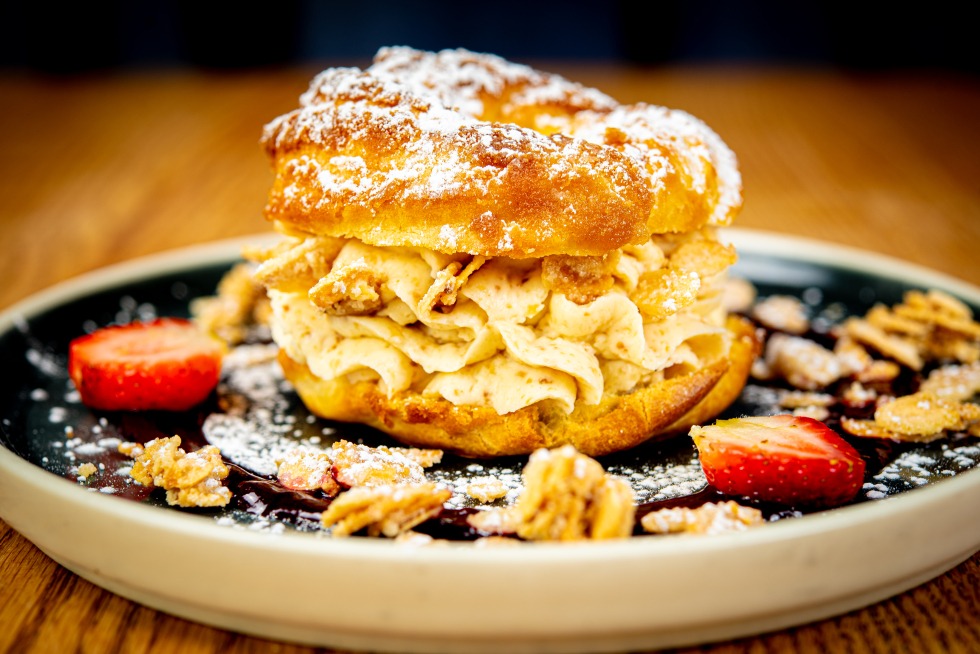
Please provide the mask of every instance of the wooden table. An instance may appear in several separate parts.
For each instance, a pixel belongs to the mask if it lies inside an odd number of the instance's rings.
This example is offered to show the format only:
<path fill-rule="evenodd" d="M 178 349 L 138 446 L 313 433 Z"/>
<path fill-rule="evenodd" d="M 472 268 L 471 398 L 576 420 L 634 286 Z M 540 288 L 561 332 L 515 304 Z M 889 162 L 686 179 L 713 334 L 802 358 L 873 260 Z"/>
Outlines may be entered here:
<path fill-rule="evenodd" d="M 62 279 L 125 259 L 200 242 L 265 231 L 262 209 L 271 174 L 257 142 L 263 123 L 294 106 L 313 69 L 236 74 L 159 71 L 64 79 L 42 79 L 10 73 L 0 75 L 0 218 L 0 309 Z M 629 102 L 646 101 L 690 111 L 714 127 L 741 157 L 747 203 L 737 225 L 816 238 L 889 254 L 980 285 L 980 84 L 976 79 L 920 74 L 857 76 L 828 71 L 729 68 L 647 70 L 570 65 L 549 67 Z M 131 652 L 302 652 L 310 649 L 242 636 L 174 618 L 114 596 L 62 569 L 4 523 L 0 524 L 0 650 L 22 652 L 123 650 Z M 980 651 L 980 554 L 948 573 L 909 592 L 847 615 L 794 629 L 695 650 L 718 652 L 805 652 Z"/>

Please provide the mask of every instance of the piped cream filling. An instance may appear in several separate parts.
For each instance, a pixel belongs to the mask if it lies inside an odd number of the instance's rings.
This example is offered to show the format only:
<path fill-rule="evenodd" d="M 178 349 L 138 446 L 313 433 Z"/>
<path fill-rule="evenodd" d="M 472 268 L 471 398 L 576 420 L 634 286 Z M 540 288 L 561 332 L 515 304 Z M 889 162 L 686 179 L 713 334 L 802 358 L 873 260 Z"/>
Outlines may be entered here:
<path fill-rule="evenodd" d="M 714 239 L 713 231 L 705 230 L 689 237 L 656 237 L 644 245 L 623 248 L 615 266 L 613 287 L 587 304 L 578 304 L 543 283 L 540 260 L 489 259 L 457 280 L 451 300 L 433 304 L 433 284 L 455 279 L 444 271 L 461 269 L 460 258 L 420 249 L 372 247 L 357 240 L 313 239 L 299 240 L 262 264 L 257 275 L 266 278 L 272 309 L 271 327 L 274 340 L 293 360 L 306 364 L 315 376 L 328 380 L 346 376 L 351 380 L 373 379 L 388 396 L 407 391 L 444 398 L 454 404 L 490 406 L 501 415 L 541 402 L 552 402 L 570 413 L 578 403 L 597 404 L 604 395 L 627 393 L 643 385 L 700 368 L 726 355 L 730 344 L 720 297 L 725 271 L 685 270 L 683 274 L 697 276 L 686 295 L 667 295 L 655 320 L 643 313 L 631 297 L 644 273 L 671 266 L 671 253 L 686 239 Z M 345 269 L 370 272 L 376 282 L 380 306 L 361 315 L 335 315 L 312 303 L 308 289 L 324 276 L 341 281 Z M 309 283 L 283 282 L 282 269 L 301 267 Z M 332 290 L 341 295 L 356 290 L 334 280 Z"/>

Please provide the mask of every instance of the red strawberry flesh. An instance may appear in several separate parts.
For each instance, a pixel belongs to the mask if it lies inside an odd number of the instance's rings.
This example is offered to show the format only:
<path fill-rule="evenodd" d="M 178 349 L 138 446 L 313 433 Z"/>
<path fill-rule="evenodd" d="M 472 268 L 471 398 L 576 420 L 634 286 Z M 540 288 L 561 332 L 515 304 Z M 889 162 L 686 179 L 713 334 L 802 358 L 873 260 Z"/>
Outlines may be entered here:
<path fill-rule="evenodd" d="M 69 347 L 69 374 L 74 382 L 84 404 L 96 409 L 126 411 L 157 410 L 182 411 L 199 404 L 213 391 L 219 380 L 224 347 L 221 342 L 204 333 L 188 320 L 163 318 L 149 322 L 106 327 L 72 341 Z"/>
<path fill-rule="evenodd" d="M 852 500 L 863 484 L 865 463 L 856 450 L 839 435 L 821 422 L 810 418 L 788 415 L 721 420 L 710 426 L 692 428 L 691 434 L 698 449 L 702 467 L 709 484 L 724 493 L 789 506 L 836 506 Z"/>

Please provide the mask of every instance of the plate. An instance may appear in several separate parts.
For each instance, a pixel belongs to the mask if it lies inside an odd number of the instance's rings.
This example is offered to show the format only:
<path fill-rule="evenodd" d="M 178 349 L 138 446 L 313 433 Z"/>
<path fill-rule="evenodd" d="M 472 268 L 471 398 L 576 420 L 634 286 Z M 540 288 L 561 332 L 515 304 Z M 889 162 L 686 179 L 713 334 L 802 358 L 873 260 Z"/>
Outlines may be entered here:
<path fill-rule="evenodd" d="M 980 549 L 976 508 L 980 503 L 980 447 L 976 441 L 943 442 L 907 452 L 852 505 L 775 522 L 751 531 L 706 537 L 648 537 L 601 543 L 523 543 L 508 547 L 482 547 L 465 541 L 421 546 L 364 538 L 337 539 L 261 518 L 248 511 L 182 511 L 164 507 L 156 494 L 136 493 L 130 483 L 90 485 L 75 478 L 78 457 L 97 462 L 121 437 L 150 428 L 137 417 L 115 419 L 92 415 L 74 399 L 64 368 L 68 340 L 96 325 L 154 315 L 186 315 L 191 298 L 209 294 L 245 244 L 269 239 L 264 236 L 206 245 L 133 261 L 69 281 L 24 301 L 0 315 L 0 357 L 11 366 L 0 385 L 0 516 L 57 562 L 97 585 L 135 601 L 187 619 L 258 636 L 330 647 L 384 651 L 469 652 L 524 651 L 547 652 L 616 651 L 677 646 L 745 636 L 836 615 L 894 595 L 945 572 Z M 980 307 L 980 289 L 928 270 L 858 250 L 801 239 L 743 230 L 725 232 L 741 253 L 734 273 L 754 281 L 763 293 L 796 293 L 821 313 L 862 313 L 874 302 L 894 303 L 909 288 L 940 288 Z M 284 410 L 295 430 L 279 433 L 282 439 L 313 439 L 337 433 L 305 415 L 293 402 Z M 201 414 L 153 424 L 152 428 L 176 433 L 200 427 Z M 685 456 L 679 445 L 661 444 L 633 456 Z M 609 467 L 630 465 L 628 461 L 610 460 Z"/>

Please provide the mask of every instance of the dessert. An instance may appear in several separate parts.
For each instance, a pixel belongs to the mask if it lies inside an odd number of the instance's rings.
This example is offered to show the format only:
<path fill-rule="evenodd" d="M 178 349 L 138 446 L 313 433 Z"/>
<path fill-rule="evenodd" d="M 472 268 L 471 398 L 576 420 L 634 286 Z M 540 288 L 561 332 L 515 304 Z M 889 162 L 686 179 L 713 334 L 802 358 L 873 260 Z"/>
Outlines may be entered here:
<path fill-rule="evenodd" d="M 276 174 L 265 213 L 286 237 L 280 245 L 260 255 L 256 278 L 267 288 L 271 309 L 270 323 L 284 372 L 310 410 L 324 418 L 372 425 L 406 444 L 480 457 L 520 454 L 568 444 L 591 456 L 627 449 L 660 434 L 682 432 L 722 411 L 741 391 L 757 348 L 752 326 L 727 315 L 721 301 L 725 273 L 737 256 L 718 239 L 717 228 L 729 224 L 741 207 L 741 183 L 734 155 L 711 129 L 687 113 L 644 104 L 622 105 L 598 91 L 496 57 L 459 50 L 430 53 L 404 48 L 385 48 L 368 69 L 334 68 L 317 75 L 295 110 L 269 123 L 262 138 Z"/>

